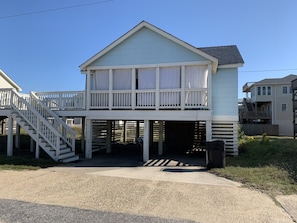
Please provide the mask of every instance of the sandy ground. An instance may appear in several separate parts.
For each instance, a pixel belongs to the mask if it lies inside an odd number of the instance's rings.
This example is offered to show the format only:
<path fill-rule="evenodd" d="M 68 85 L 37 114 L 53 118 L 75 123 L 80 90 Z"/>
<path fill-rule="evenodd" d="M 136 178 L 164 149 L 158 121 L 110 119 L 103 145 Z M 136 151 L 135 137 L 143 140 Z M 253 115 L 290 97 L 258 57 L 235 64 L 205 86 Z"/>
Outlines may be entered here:
<path fill-rule="evenodd" d="M 117 213 L 124 213 L 136 215 L 158 217 L 176 219 L 185 219 L 200 222 L 276 222 L 280 223 L 285 222 L 294 222 L 291 216 L 287 213 L 285 209 L 275 203 L 271 198 L 264 194 L 259 192 L 244 188 L 237 184 L 200 184 L 198 179 L 194 182 L 182 182 L 183 173 L 174 173 L 177 180 L 166 180 L 166 177 L 145 179 L 145 177 L 132 177 L 127 177 L 128 169 L 125 171 L 121 168 L 96 171 L 96 169 L 86 169 L 83 171 L 74 168 L 70 171 L 62 168 L 49 168 L 35 171 L 0 171 L 0 199 L 7 199 L 30 202 L 38 204 L 46 204 L 57 205 L 65 207 L 74 207 L 82 209 L 106 211 Z M 146 167 L 140 175 L 146 175 L 150 167 Z"/>

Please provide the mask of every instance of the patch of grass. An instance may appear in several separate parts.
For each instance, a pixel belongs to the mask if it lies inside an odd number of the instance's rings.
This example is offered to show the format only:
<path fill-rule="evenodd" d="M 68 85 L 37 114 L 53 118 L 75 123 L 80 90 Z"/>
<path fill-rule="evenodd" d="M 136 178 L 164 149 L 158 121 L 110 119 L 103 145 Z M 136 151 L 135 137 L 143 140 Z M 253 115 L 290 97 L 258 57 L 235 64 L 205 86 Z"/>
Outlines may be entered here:
<path fill-rule="evenodd" d="M 41 149 L 40 152 L 40 159 L 35 159 L 34 154 L 30 152 L 29 153 L 30 143 L 30 138 L 29 136 L 25 134 L 21 134 L 21 139 L 20 137 L 21 144 L 21 148 L 19 149 L 14 149 L 13 153 L 13 157 L 7 157 L 6 154 L 6 136 L 1 135 L 0 138 L 0 170 L 37 170 L 37 169 L 49 167 L 57 165 L 57 163 L 52 160 L 46 155 L 44 153 Z"/>
<path fill-rule="evenodd" d="M 37 159 L 26 156 L 19 156 L 8 157 L 1 155 L 0 156 L 0 170 L 37 170 L 37 169 L 49 167 L 57 165 L 54 161 L 47 159 Z"/>
<path fill-rule="evenodd" d="M 268 137 L 264 135 L 261 137 L 247 137 L 240 140 L 240 155 L 237 157 L 226 157 L 226 168 L 222 169 L 212 169 L 211 172 L 230 179 L 241 182 L 245 185 L 252 188 L 258 189 L 272 196 L 280 194 L 292 194 L 297 193 L 297 141 L 291 138 L 273 137 Z"/>

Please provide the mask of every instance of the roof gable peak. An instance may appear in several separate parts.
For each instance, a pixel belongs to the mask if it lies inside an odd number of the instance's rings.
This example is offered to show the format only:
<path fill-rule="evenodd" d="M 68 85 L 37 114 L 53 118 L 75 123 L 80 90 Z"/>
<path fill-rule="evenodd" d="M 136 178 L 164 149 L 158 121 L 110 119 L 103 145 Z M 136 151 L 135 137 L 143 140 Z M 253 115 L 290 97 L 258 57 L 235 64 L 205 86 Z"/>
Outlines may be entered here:
<path fill-rule="evenodd" d="M 213 72 L 215 73 L 217 69 L 218 63 L 218 59 L 189 44 L 174 36 L 155 26 L 151 24 L 144 20 L 141 22 L 126 33 L 116 40 L 99 52 L 82 64 L 80 65 L 81 73 L 85 73 L 87 69 L 87 66 L 104 55 L 118 45 L 138 31 L 144 27 L 163 36 L 168 39 L 178 44 L 199 55 L 211 61 L 213 65 Z"/>

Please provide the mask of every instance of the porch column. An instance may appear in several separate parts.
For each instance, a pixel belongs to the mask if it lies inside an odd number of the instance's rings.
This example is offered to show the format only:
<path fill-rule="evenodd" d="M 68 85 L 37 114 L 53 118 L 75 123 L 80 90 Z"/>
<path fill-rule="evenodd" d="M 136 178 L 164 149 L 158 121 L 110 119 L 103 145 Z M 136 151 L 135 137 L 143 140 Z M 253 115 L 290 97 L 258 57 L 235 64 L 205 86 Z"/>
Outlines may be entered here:
<path fill-rule="evenodd" d="M 206 141 L 211 141 L 212 139 L 212 121 L 211 120 L 207 120 L 206 123 Z"/>
<path fill-rule="evenodd" d="M 112 110 L 113 106 L 113 70 L 111 69 L 109 69 L 109 110 Z"/>
<path fill-rule="evenodd" d="M 81 135 L 81 152 L 84 152 L 85 150 L 85 129 L 86 125 L 85 123 L 85 119 L 83 116 L 81 120 L 82 120 L 81 126 L 82 130 Z"/>
<path fill-rule="evenodd" d="M 38 118 L 37 123 L 37 131 L 35 147 L 35 158 L 38 159 L 39 159 L 40 151 L 39 142 L 40 126 L 40 121 Z"/>
<path fill-rule="evenodd" d="M 208 74 L 207 89 L 207 107 L 212 110 L 212 89 L 211 91 L 212 87 L 212 73 L 211 64 L 208 64 Z"/>
<path fill-rule="evenodd" d="M 127 120 L 123 121 L 123 129 L 122 138 L 122 142 L 125 143 L 127 138 L 127 134 L 126 125 L 127 121 L 125 121 Z"/>
<path fill-rule="evenodd" d="M 136 121 L 136 137 L 135 135 L 136 139 L 139 138 L 139 132 L 140 122 L 138 121 Z"/>
<path fill-rule="evenodd" d="M 156 91 L 155 95 L 156 93 L 155 98 L 155 109 L 158 110 L 159 110 L 160 104 L 160 69 L 158 66 L 156 69 Z"/>
<path fill-rule="evenodd" d="M 88 110 L 90 109 L 91 95 L 90 89 L 91 81 L 91 73 L 89 69 L 87 71 L 86 80 L 87 84 L 86 85 L 86 109 Z"/>
<path fill-rule="evenodd" d="M 182 66 L 181 69 L 181 110 L 185 110 L 185 100 L 186 96 L 185 87 L 185 66 Z"/>
<path fill-rule="evenodd" d="M 66 129 L 64 128 L 62 128 L 62 136 L 67 138 L 66 135 Z M 62 121 L 66 123 L 67 124 L 66 120 L 67 122 L 67 117 L 63 116 L 62 119 Z"/>
<path fill-rule="evenodd" d="M 86 145 L 85 154 L 85 158 L 87 158 L 91 159 L 92 157 L 92 120 L 90 119 L 86 119 Z"/>
<path fill-rule="evenodd" d="M 150 138 L 149 145 L 153 145 L 153 136 L 154 132 L 153 134 L 154 127 L 153 129 L 154 123 L 154 121 L 150 121 Z"/>
<path fill-rule="evenodd" d="M 9 157 L 13 156 L 13 121 L 12 116 L 9 116 L 8 119 L 8 126 L 7 141 L 7 156 Z"/>
<path fill-rule="evenodd" d="M 144 131 L 143 148 L 143 162 L 145 162 L 149 160 L 149 149 L 150 133 L 150 121 L 148 120 L 144 120 Z"/>
<path fill-rule="evenodd" d="M 207 120 L 206 123 L 206 139 L 207 143 L 208 141 L 212 141 L 212 122 L 211 120 Z M 208 163 L 208 153 L 206 150 L 206 158 L 205 162 L 206 160 L 206 166 Z"/>
<path fill-rule="evenodd" d="M 158 148 L 158 155 L 163 155 L 163 121 L 159 121 L 159 133 Z"/>
<path fill-rule="evenodd" d="M 16 124 L 16 130 L 15 143 L 15 147 L 18 149 L 20 149 L 20 125 L 18 124 Z"/>
<path fill-rule="evenodd" d="M 30 152 L 33 152 L 34 150 L 34 141 L 32 137 L 30 137 Z"/>
<path fill-rule="evenodd" d="M 132 70 L 132 89 L 131 102 L 132 110 L 135 110 L 136 104 L 136 70 L 134 67 Z"/>
<path fill-rule="evenodd" d="M 112 137 L 112 121 L 107 121 L 107 133 L 106 140 L 107 148 L 106 152 L 109 153 L 111 153 L 112 149 L 111 151 Z"/>

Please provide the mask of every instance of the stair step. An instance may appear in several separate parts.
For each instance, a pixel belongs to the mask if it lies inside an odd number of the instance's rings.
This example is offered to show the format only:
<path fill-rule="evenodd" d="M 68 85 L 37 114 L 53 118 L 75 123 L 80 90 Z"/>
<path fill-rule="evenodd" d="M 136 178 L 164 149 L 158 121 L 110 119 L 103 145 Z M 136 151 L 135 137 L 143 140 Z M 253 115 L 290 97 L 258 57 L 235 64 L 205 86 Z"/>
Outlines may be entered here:
<path fill-rule="evenodd" d="M 75 152 L 67 152 L 69 153 L 60 154 L 58 157 L 59 160 L 68 158 L 74 156 L 75 156 Z"/>
<path fill-rule="evenodd" d="M 68 163 L 72 162 L 77 161 L 79 160 L 79 156 L 77 155 L 64 159 L 58 160 L 62 163 Z"/>
<path fill-rule="evenodd" d="M 62 149 L 60 149 L 60 154 L 68 153 L 71 152 L 71 148 L 67 147 L 66 147 Z"/>

